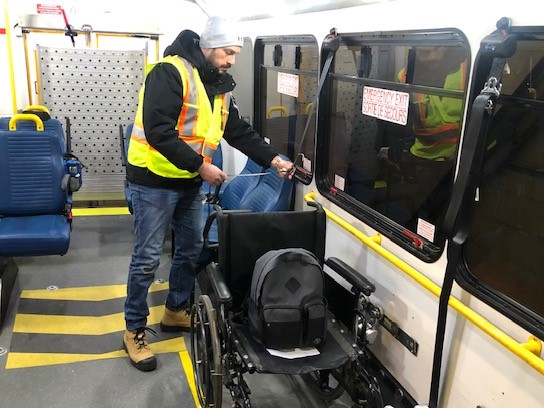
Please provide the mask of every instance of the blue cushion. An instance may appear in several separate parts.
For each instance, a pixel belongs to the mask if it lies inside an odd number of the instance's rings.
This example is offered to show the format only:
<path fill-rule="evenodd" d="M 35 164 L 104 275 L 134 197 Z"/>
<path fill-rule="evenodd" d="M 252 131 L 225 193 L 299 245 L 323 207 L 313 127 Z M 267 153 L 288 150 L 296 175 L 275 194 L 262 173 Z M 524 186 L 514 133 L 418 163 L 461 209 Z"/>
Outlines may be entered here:
<path fill-rule="evenodd" d="M 0 218 L 0 256 L 10 257 L 15 256 L 28 256 L 51 255 L 55 254 L 64 255 L 68 250 L 70 239 L 70 224 L 64 215 L 39 215 L 33 216 L 10 217 Z"/>
<path fill-rule="evenodd" d="M 238 209 L 246 209 L 258 212 L 284 211 L 289 209 L 290 204 L 290 200 L 292 193 L 294 184 L 293 180 L 285 179 L 279 176 L 276 169 L 271 167 L 265 171 L 266 175 L 259 177 L 257 185 L 245 195 L 239 204 Z"/>
<path fill-rule="evenodd" d="M 258 184 L 260 176 L 242 176 L 240 177 L 236 177 L 227 184 L 221 197 L 220 204 L 223 209 L 238 209 L 241 202 Z M 240 173 L 241 174 L 258 174 L 264 171 L 263 167 L 259 165 L 252 160 L 248 158 L 246 164 Z"/>

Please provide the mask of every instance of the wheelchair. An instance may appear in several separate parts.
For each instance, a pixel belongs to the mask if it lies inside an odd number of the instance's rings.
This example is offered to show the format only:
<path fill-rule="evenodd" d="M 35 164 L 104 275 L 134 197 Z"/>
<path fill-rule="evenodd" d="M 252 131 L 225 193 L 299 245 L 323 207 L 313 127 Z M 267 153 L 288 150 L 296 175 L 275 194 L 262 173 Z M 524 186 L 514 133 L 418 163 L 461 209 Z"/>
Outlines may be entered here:
<path fill-rule="evenodd" d="M 369 297 L 375 289 L 374 285 L 338 258 L 325 259 L 326 215 L 320 204 L 308 202 L 314 208 L 307 211 L 255 212 L 244 210 L 224 210 L 217 205 L 207 221 L 217 219 L 218 237 L 215 258 L 198 273 L 197 282 L 200 294 L 191 308 L 191 357 L 197 394 L 202 407 L 221 407 L 223 402 L 223 385 L 228 391 L 233 401 L 231 406 L 237 408 L 251 408 L 250 389 L 243 375 L 257 373 L 299 375 L 317 397 L 327 402 L 334 401 L 346 390 L 353 403 L 352 408 L 380 408 L 384 406 L 378 381 L 364 365 L 369 358 L 367 346 L 375 336 L 380 310 L 369 302 Z M 326 341 L 318 349 L 320 354 L 291 359 L 271 355 L 250 333 L 245 315 L 245 305 L 255 262 L 266 251 L 283 248 L 303 248 L 313 253 L 322 266 L 326 265 L 342 277 L 352 287 L 350 291 L 325 274 L 325 297 L 328 304 Z"/>

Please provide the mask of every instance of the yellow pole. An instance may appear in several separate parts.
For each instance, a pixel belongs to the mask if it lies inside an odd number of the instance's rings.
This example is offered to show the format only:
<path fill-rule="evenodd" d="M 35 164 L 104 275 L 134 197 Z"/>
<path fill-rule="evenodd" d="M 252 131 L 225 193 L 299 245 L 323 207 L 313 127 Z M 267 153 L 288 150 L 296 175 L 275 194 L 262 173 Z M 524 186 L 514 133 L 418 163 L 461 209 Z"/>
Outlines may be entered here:
<path fill-rule="evenodd" d="M 33 103 L 30 73 L 29 62 L 28 51 L 27 38 L 27 34 L 23 32 L 23 39 L 24 49 L 25 59 L 25 63 L 27 78 L 27 89 L 28 95 L 29 105 L 32 105 Z"/>
<path fill-rule="evenodd" d="M 10 81 L 12 92 L 12 103 L 13 113 L 16 114 L 17 112 L 17 98 L 16 93 L 15 78 L 13 62 L 13 58 L 11 36 L 11 30 L 9 21 L 8 4 L 8 0 L 4 0 L 4 10 L 5 18 L 6 34 L 8 57 L 8 61 L 10 73 Z"/>
<path fill-rule="evenodd" d="M 36 73 L 36 89 L 37 95 L 38 105 L 42 105 L 41 81 L 41 80 L 39 68 L 39 61 L 37 53 L 37 50 L 34 50 L 35 69 Z"/>

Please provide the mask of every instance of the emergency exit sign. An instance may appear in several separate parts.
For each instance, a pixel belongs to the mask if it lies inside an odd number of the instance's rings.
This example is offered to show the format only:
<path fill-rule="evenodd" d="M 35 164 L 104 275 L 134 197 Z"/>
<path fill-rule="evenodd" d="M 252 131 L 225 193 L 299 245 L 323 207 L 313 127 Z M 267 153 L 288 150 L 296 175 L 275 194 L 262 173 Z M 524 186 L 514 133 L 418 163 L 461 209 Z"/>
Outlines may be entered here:
<path fill-rule="evenodd" d="M 62 7 L 59 5 L 41 4 L 37 4 L 37 13 L 40 14 L 62 14 Z"/>
<path fill-rule="evenodd" d="M 362 113 L 366 115 L 375 117 L 379 119 L 402 125 L 406 125 L 408 116 L 409 94 L 407 93 L 384 89 L 365 86 L 363 90 Z"/>

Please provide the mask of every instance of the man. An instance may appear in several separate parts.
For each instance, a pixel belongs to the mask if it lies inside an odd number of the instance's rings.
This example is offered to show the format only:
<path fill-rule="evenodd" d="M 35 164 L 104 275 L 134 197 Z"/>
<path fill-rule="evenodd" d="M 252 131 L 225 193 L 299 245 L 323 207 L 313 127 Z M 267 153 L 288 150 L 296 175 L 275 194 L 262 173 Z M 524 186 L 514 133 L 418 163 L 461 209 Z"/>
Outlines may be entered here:
<path fill-rule="evenodd" d="M 231 94 L 235 84 L 227 70 L 235 64 L 235 59 L 243 44 L 243 38 L 237 35 L 227 21 L 218 17 L 211 17 L 200 37 L 190 30 L 183 30 L 165 51 L 164 56 L 149 72 L 141 91 L 128 154 L 127 177 L 131 186 L 135 225 L 135 245 L 129 270 L 125 310 L 126 330 L 124 336 L 124 347 L 133 366 L 145 372 L 156 369 L 156 359 L 149 347 L 146 337 L 148 309 L 146 298 L 161 256 L 164 240 L 169 228 L 173 228 L 175 239 L 174 252 L 169 279 L 169 291 L 160 325 L 162 331 L 180 331 L 189 329 L 188 300 L 194 285 L 195 264 L 202 247 L 201 216 L 204 198 L 199 193 L 202 180 L 215 187 L 226 181 L 227 175 L 210 161 L 222 138 L 263 166 L 274 166 L 282 177 L 292 178 L 293 163 L 281 159 L 272 149 L 241 117 Z"/>
<path fill-rule="evenodd" d="M 446 209 L 452 182 L 454 161 L 459 141 L 463 102 L 461 98 L 448 97 L 431 94 L 416 93 L 414 102 L 413 129 L 415 137 L 414 144 L 410 147 L 411 159 L 411 169 L 417 189 L 410 201 L 413 211 L 420 217 L 440 227 Z M 416 64 L 413 83 L 451 90 L 461 91 L 465 88 L 466 78 L 466 58 L 464 50 L 460 47 L 418 47 L 416 53 Z M 433 240 L 440 241 L 442 232 L 439 227 Z"/>
<path fill-rule="evenodd" d="M 459 127 L 462 113 L 462 99 L 417 93 L 414 102 L 415 111 L 413 129 L 416 137 L 414 144 L 409 151 L 415 156 L 427 160 L 444 161 L 450 159 L 456 152 L 460 131 Z M 463 90 L 466 82 L 466 62 L 464 52 L 460 47 L 418 47 L 416 51 L 416 66 L 413 83 L 451 90 Z"/>

